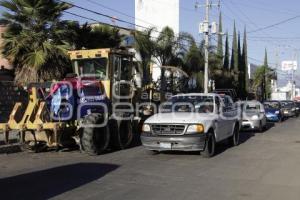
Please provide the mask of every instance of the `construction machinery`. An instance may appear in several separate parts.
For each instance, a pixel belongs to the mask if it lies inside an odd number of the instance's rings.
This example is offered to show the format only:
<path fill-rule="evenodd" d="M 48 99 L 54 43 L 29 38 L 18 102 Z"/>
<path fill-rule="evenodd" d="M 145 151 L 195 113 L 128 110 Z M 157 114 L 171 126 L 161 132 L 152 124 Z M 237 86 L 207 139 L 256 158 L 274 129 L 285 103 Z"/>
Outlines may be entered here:
<path fill-rule="evenodd" d="M 50 88 L 46 88 L 35 86 L 28 88 L 29 96 L 29 101 L 27 105 L 17 102 L 14 106 L 7 122 L 0 123 L 0 132 L 5 133 L 5 138 L 9 138 L 9 132 L 13 130 L 19 132 L 20 138 L 22 145 L 33 150 L 38 151 L 50 148 L 54 148 L 59 149 L 68 146 L 77 144 L 83 152 L 94 155 L 101 153 L 109 148 L 119 149 L 123 149 L 131 145 L 134 135 L 135 124 L 138 124 L 138 119 L 135 115 L 136 92 L 139 85 L 138 74 L 133 66 L 133 58 L 134 54 L 125 49 L 96 49 L 92 50 L 82 50 L 70 51 L 69 55 L 72 62 L 73 73 L 66 76 L 64 80 L 53 82 Z"/>

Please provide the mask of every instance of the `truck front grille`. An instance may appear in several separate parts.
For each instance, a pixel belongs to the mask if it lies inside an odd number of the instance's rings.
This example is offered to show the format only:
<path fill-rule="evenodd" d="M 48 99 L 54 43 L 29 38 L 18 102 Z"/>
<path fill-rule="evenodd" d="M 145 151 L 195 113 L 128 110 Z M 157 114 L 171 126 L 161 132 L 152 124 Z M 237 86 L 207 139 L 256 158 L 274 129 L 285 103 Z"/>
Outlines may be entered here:
<path fill-rule="evenodd" d="M 151 126 L 152 130 L 153 133 L 159 135 L 179 135 L 183 134 L 185 129 L 185 125 L 173 125 L 159 124 L 155 124 Z"/>

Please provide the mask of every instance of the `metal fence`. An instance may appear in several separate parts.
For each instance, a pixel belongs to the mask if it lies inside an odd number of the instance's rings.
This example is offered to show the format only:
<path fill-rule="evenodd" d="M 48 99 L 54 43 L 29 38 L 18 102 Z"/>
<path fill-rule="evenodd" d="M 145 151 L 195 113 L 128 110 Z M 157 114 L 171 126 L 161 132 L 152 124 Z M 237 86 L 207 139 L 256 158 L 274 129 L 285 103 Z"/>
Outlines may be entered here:
<path fill-rule="evenodd" d="M 21 87 L 15 85 L 14 82 L 1 82 L 0 80 L 0 123 L 7 122 L 9 118 L 9 116 L 16 102 L 21 102 L 23 106 L 21 110 L 25 110 L 26 106 L 28 102 L 28 92 L 26 91 Z"/>

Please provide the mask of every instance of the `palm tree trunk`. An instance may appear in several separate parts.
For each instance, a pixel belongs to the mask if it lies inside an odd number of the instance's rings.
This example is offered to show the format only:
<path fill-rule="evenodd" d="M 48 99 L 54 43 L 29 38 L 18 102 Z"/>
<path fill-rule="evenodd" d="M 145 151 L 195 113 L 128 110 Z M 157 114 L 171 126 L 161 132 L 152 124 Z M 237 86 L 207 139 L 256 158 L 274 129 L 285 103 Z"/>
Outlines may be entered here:
<path fill-rule="evenodd" d="M 160 91 L 161 89 L 160 94 L 160 96 L 161 102 L 165 101 L 165 96 L 166 86 L 165 73 L 165 69 L 162 65 L 161 70 L 161 84 Z"/>
<path fill-rule="evenodd" d="M 35 83 L 39 82 L 38 76 L 38 72 L 36 68 L 27 66 L 23 66 L 22 68 L 17 68 L 16 72 L 14 73 L 16 74 L 15 79 L 15 83 L 25 86 L 26 85 L 29 83 Z"/>

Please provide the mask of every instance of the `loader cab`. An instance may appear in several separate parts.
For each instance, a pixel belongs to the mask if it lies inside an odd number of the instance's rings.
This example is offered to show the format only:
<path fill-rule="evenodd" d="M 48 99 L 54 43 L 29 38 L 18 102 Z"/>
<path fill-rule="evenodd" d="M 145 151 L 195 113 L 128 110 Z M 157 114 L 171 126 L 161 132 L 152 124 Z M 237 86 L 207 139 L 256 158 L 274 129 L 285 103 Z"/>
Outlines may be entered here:
<path fill-rule="evenodd" d="M 113 49 L 95 49 L 93 50 L 84 50 L 70 51 L 69 53 L 72 63 L 73 71 L 77 76 L 81 77 L 85 77 L 94 78 L 100 81 L 104 88 L 107 97 L 111 99 L 113 102 L 120 101 L 120 97 L 129 96 L 133 88 L 131 84 L 132 82 L 134 72 L 133 61 L 133 53 L 131 53 L 127 50 Z"/>
<path fill-rule="evenodd" d="M 104 80 L 108 79 L 108 59 L 106 58 L 92 58 L 90 59 L 82 59 L 74 60 L 73 63 L 73 71 L 78 75 L 82 77 L 94 77 L 100 80 Z"/>

